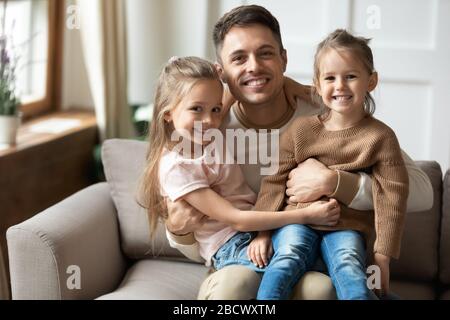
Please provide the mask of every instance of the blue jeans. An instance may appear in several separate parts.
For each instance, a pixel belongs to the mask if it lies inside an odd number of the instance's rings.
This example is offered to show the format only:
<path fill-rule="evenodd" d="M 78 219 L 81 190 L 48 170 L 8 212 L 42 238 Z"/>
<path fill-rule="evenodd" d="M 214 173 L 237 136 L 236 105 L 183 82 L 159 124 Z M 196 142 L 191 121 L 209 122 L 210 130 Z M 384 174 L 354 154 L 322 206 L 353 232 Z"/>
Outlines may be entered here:
<path fill-rule="evenodd" d="M 226 266 L 238 264 L 246 266 L 257 272 L 264 273 L 257 296 L 258 300 L 288 299 L 293 288 L 304 273 L 313 267 L 319 251 L 319 244 L 323 259 L 327 267 L 339 300 L 366 300 L 377 299 L 376 295 L 367 287 L 365 260 L 365 241 L 359 232 L 350 230 L 326 232 L 314 230 L 304 225 L 293 224 L 277 229 L 272 236 L 274 255 L 266 268 L 258 268 L 250 261 L 247 255 L 247 247 L 254 237 L 254 233 L 238 233 L 220 248 L 212 258 L 213 266 L 218 270 Z"/>
<path fill-rule="evenodd" d="M 368 300 L 377 299 L 376 295 L 367 286 L 365 243 L 364 239 L 360 233 L 352 230 L 344 230 L 342 231 L 322 232 L 322 240 L 320 246 L 323 259 L 327 267 L 339 300 Z"/>
<path fill-rule="evenodd" d="M 264 273 L 257 296 L 258 300 L 288 299 L 293 288 L 305 272 L 311 269 L 317 257 L 319 246 L 319 235 L 312 229 L 304 225 L 294 224 L 285 226 L 274 231 L 272 238 L 274 253 L 268 266 L 264 268 L 258 268 L 250 261 L 247 255 L 247 247 L 254 237 L 253 233 L 238 233 L 225 243 L 216 253 L 212 259 L 213 266 L 218 270 L 226 266 L 235 264 L 244 265 L 255 271 Z"/>

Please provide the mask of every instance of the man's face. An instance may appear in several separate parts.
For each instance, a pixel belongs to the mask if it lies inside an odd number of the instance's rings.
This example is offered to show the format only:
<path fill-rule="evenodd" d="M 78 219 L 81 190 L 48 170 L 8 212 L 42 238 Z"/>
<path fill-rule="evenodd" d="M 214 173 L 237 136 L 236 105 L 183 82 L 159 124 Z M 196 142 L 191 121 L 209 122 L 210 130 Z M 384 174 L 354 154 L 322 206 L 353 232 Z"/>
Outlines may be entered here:
<path fill-rule="evenodd" d="M 240 27 L 232 27 L 226 35 L 224 39 L 220 55 L 222 62 L 219 68 L 222 78 L 228 85 L 231 92 L 237 100 L 245 104 L 250 104 L 255 105 L 267 103 L 275 99 L 282 92 L 283 84 L 283 74 L 286 68 L 287 60 L 286 51 L 280 52 L 280 47 L 271 30 L 263 25 L 255 24 L 250 26 Z"/>

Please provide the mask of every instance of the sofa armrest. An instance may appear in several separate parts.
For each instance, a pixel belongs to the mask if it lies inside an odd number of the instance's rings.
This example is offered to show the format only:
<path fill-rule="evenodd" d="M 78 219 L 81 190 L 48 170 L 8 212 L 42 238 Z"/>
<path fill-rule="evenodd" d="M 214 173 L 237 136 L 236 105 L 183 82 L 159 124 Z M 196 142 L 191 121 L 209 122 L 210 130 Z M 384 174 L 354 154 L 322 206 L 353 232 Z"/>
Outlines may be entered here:
<path fill-rule="evenodd" d="M 113 202 L 110 196 L 108 183 L 99 183 L 84 189 L 33 217 L 17 225 L 10 227 L 7 232 L 7 237 L 12 297 L 14 299 L 92 299 L 104 294 L 116 289 L 122 279 L 126 268 L 126 260 L 121 252 L 117 215 Z"/>
<path fill-rule="evenodd" d="M 450 169 L 448 169 L 444 176 L 443 185 L 442 208 L 441 232 L 440 237 L 440 269 L 439 267 L 440 273 L 439 277 L 442 283 L 446 285 L 450 285 Z"/>

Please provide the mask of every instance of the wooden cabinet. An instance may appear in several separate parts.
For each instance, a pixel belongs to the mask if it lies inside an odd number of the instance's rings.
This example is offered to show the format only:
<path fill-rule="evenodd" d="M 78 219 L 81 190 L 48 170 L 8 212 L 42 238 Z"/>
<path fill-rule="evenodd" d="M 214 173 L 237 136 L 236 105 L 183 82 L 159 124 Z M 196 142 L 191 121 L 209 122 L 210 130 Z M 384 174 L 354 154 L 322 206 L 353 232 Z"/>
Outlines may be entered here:
<path fill-rule="evenodd" d="M 63 111 L 46 116 L 28 122 L 21 127 L 19 131 L 17 146 L 0 150 L 0 242 L 7 270 L 7 261 L 6 230 L 11 226 L 19 223 L 89 185 L 95 183 L 93 150 L 98 141 L 95 117 L 92 112 L 82 111 Z"/>

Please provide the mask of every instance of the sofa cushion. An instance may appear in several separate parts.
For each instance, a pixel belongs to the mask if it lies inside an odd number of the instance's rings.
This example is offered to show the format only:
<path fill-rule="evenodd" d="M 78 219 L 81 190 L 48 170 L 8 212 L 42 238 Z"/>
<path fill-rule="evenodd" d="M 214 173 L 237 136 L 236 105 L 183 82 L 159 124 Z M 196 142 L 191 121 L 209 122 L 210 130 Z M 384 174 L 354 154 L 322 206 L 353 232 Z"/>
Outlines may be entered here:
<path fill-rule="evenodd" d="M 147 300 L 196 300 L 200 285 L 207 275 L 208 269 L 201 265 L 193 263 L 174 261 L 168 261 L 152 259 L 145 259 L 135 263 L 128 271 L 119 287 L 115 291 L 97 298 L 100 300 L 136 300 L 140 299 Z"/>
<path fill-rule="evenodd" d="M 399 260 L 393 260 L 391 264 L 391 272 L 393 276 L 399 276 L 417 280 L 432 280 L 437 276 L 438 262 L 439 226 L 441 213 L 442 177 L 442 173 L 439 164 L 433 161 L 417 161 L 416 164 L 429 176 L 433 188 L 434 198 L 433 206 L 430 210 L 422 212 L 407 212 L 405 226 L 402 242 L 401 254 Z"/>
<path fill-rule="evenodd" d="M 441 234 L 440 257 L 440 280 L 446 284 L 450 284 L 450 170 L 448 170 L 445 175 L 443 185 L 443 204 L 442 211 Z"/>
<path fill-rule="evenodd" d="M 432 300 L 436 299 L 435 290 L 432 283 L 426 282 L 405 281 L 401 280 L 394 279 L 390 281 L 390 290 L 397 295 L 403 300 Z"/>
<path fill-rule="evenodd" d="M 111 139 L 104 142 L 102 148 L 102 160 L 106 179 L 110 187 L 111 196 L 117 209 L 120 231 L 122 249 L 126 256 L 133 259 L 138 259 L 151 256 L 173 256 L 184 257 L 179 251 L 170 247 L 166 238 L 164 227 L 162 223 L 157 228 L 156 233 L 153 239 L 150 236 L 148 217 L 145 209 L 140 206 L 136 200 L 141 176 L 144 170 L 148 143 L 140 141 L 119 139 Z"/>

